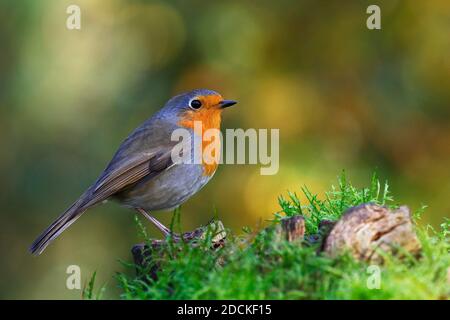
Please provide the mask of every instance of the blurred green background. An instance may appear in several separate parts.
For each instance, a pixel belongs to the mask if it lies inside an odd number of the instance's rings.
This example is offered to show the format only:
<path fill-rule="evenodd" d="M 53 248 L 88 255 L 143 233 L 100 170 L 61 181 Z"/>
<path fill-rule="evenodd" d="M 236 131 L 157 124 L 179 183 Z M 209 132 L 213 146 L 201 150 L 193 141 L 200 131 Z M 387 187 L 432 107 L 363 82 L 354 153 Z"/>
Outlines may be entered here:
<path fill-rule="evenodd" d="M 261 176 L 256 165 L 222 166 L 206 188 L 182 207 L 182 228 L 187 231 L 209 221 L 215 211 L 224 224 L 237 232 L 244 226 L 255 226 L 278 210 L 277 196 L 305 185 L 321 195 L 344 169 L 354 184 L 368 184 L 371 173 L 377 167 L 382 179 L 388 179 L 397 201 L 417 210 L 423 204 L 430 205 L 422 221 L 437 226 L 450 211 L 450 1 L 445 1 L 237 1 L 108 1 L 94 0 L 0 1 L 0 173 L 1 177 L 0 210 L 0 298 L 80 298 L 81 291 L 65 289 L 67 265 L 75 264 L 81 267 L 83 282 L 97 269 L 99 285 L 107 283 L 107 297 L 118 297 L 113 273 L 124 269 L 117 259 L 131 260 L 130 248 L 138 239 L 132 211 L 109 204 L 92 209 L 37 258 L 28 254 L 27 249 L 36 236 L 94 181 L 125 136 L 177 93 L 203 87 L 220 91 L 226 98 L 239 100 L 239 104 L 225 113 L 223 128 L 280 128 L 280 172 L 273 176 Z M 382 15 L 382 30 L 366 29 L 368 4 L 379 4 Z M 72 3 L 81 7 L 81 30 L 67 30 L 66 9 Z M 168 224 L 171 214 L 157 212 L 157 217 Z M 151 235 L 160 236 L 149 224 Z"/>

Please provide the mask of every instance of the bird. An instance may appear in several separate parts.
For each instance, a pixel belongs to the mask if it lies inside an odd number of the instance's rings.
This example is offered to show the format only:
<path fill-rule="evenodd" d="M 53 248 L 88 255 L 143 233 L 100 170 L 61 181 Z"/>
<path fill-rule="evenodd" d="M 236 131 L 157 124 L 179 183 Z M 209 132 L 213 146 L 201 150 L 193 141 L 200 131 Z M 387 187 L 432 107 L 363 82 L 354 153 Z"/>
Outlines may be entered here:
<path fill-rule="evenodd" d="M 152 223 L 165 235 L 172 234 L 171 230 L 164 225 L 151 215 L 151 211 L 164 210 L 171 210 L 179 206 L 190 198 L 210 181 L 217 169 L 219 162 L 185 162 L 173 161 L 172 150 L 179 141 L 172 141 L 172 133 L 177 129 L 185 129 L 191 139 L 195 138 L 202 134 L 194 130 L 194 124 L 200 123 L 202 131 L 210 129 L 220 129 L 222 110 L 237 104 L 235 100 L 226 100 L 217 92 L 207 89 L 196 89 L 173 97 L 157 112 L 129 134 L 127 138 L 122 142 L 109 163 L 93 184 L 44 231 L 32 244 L 29 249 L 33 255 L 39 255 L 46 249 L 48 245 L 90 208 L 110 200 L 118 203 L 122 206 L 137 211 Z M 202 143 L 203 150 L 207 143 Z"/>

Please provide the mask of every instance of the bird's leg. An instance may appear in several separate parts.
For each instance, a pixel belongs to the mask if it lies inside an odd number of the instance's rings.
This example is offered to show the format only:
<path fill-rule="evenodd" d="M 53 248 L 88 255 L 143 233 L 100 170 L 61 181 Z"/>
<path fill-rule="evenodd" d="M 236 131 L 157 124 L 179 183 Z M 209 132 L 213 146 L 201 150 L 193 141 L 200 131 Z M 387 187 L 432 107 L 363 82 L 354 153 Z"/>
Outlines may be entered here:
<path fill-rule="evenodd" d="M 136 210 L 140 213 L 147 219 L 151 222 L 166 236 L 170 235 L 176 240 L 180 240 L 181 238 L 181 236 L 177 234 L 172 232 L 170 229 L 165 226 L 159 221 L 144 210 L 145 209 L 140 208 L 136 208 Z"/>

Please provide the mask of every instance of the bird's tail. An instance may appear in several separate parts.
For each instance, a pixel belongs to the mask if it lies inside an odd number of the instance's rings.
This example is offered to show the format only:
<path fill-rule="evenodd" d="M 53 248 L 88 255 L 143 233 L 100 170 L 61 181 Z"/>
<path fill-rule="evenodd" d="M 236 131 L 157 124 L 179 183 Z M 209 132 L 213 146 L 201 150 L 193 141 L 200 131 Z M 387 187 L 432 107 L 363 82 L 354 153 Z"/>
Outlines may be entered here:
<path fill-rule="evenodd" d="M 73 223 L 87 210 L 89 206 L 84 204 L 83 197 L 78 200 L 62 214 L 33 242 L 29 249 L 30 252 L 34 255 L 38 255 L 42 253 L 48 245 Z"/>

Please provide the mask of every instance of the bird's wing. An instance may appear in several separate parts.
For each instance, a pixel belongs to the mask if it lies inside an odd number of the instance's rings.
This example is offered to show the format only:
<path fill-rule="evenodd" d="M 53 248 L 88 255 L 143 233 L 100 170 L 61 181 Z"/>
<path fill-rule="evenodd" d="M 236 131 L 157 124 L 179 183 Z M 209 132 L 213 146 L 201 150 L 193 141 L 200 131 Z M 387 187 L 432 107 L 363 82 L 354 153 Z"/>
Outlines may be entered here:
<path fill-rule="evenodd" d="M 91 206 L 104 200 L 113 195 L 138 182 L 143 179 L 148 179 L 175 165 L 172 160 L 171 154 L 173 149 L 179 142 L 170 140 L 174 127 L 162 121 L 154 121 L 151 126 L 147 125 L 139 127 L 124 141 L 105 170 L 96 182 L 88 191 L 85 200 L 85 206 Z M 183 146 L 190 149 L 191 143 L 190 138 L 183 140 Z M 148 138 L 152 135 L 152 139 Z"/>
<path fill-rule="evenodd" d="M 150 175 L 156 175 L 174 165 L 171 158 L 171 148 L 165 148 L 164 150 L 152 151 L 136 155 L 114 166 L 114 170 L 106 171 L 100 180 L 93 186 L 92 193 L 90 193 L 88 203 L 92 205 L 104 200 L 131 185 Z"/>

